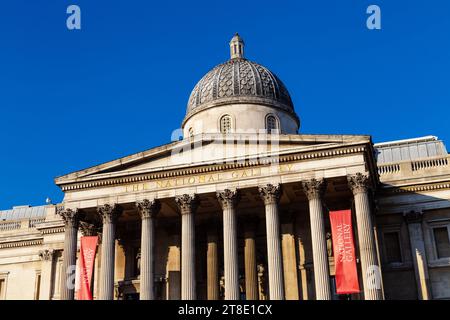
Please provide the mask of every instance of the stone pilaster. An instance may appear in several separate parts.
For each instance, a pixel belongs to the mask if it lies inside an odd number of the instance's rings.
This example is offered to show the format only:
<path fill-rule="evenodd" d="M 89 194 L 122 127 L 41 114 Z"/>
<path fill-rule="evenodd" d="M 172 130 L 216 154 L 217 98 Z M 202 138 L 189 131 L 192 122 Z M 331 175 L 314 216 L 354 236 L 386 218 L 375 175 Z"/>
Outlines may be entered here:
<path fill-rule="evenodd" d="M 302 185 L 309 202 L 311 233 L 311 238 L 313 257 L 314 274 L 316 298 L 318 300 L 330 300 L 331 298 L 330 278 L 326 239 L 322 198 L 326 188 L 326 182 L 322 179 L 310 179 L 312 180 L 302 182 Z"/>
<path fill-rule="evenodd" d="M 196 281 L 195 258 L 195 213 L 198 203 L 198 199 L 196 195 L 191 195 L 185 194 L 174 198 L 179 208 L 182 218 L 182 236 L 181 243 L 182 241 L 181 258 L 181 300 L 196 300 Z"/>
<path fill-rule="evenodd" d="M 283 300 L 285 297 L 284 293 L 281 243 L 280 230 L 278 207 L 278 202 L 281 195 L 281 185 L 276 185 L 268 184 L 263 187 L 259 187 L 259 192 L 262 199 L 264 201 L 266 214 L 266 234 L 267 238 L 268 260 L 269 290 L 269 295 L 271 300 Z"/>
<path fill-rule="evenodd" d="M 425 249 L 425 245 L 422 227 L 422 221 L 423 211 L 410 211 L 408 212 L 404 212 L 405 221 L 407 222 L 411 247 L 412 258 L 415 272 L 415 276 L 417 285 L 418 297 L 421 300 L 427 300 L 431 299 L 429 283 L 429 277 L 427 257 Z"/>
<path fill-rule="evenodd" d="M 169 245 L 168 249 L 167 266 L 166 264 L 167 271 L 167 275 L 168 281 L 166 285 L 168 286 L 167 292 L 168 294 L 168 300 L 181 300 L 181 230 L 180 221 L 176 220 L 171 220 L 166 223 L 165 228 L 168 235 Z"/>
<path fill-rule="evenodd" d="M 381 286 L 381 271 L 377 256 L 375 241 L 374 230 L 372 222 L 368 192 L 369 184 L 369 180 L 367 176 L 359 173 L 347 177 L 349 186 L 354 195 L 354 201 L 356 214 L 358 238 L 361 262 L 362 274 L 365 300 L 382 300 L 383 298 Z"/>
<path fill-rule="evenodd" d="M 102 235 L 101 265 L 100 282 L 100 287 L 99 300 L 114 300 L 114 278 L 115 256 L 115 239 L 116 223 L 123 210 L 117 205 L 112 205 L 106 204 L 97 208 L 97 212 L 101 217 L 103 222 Z"/>
<path fill-rule="evenodd" d="M 212 227 L 207 229 L 207 300 L 219 300 L 219 285 L 218 246 L 218 240 L 217 229 L 214 227 Z"/>
<path fill-rule="evenodd" d="M 240 293 L 239 290 L 239 272 L 238 265 L 237 242 L 237 230 L 236 221 L 235 206 L 238 200 L 238 192 L 227 189 L 222 192 L 217 192 L 217 197 L 223 211 L 223 236 L 224 258 L 224 268 L 225 290 L 225 300 L 239 300 Z"/>
<path fill-rule="evenodd" d="M 154 242 L 155 236 L 154 223 L 154 219 L 160 210 L 161 206 L 158 200 L 151 201 L 146 199 L 136 203 L 136 206 L 140 215 L 142 223 L 141 234 L 141 250 L 140 273 L 140 300 L 155 300 L 154 277 Z"/>
<path fill-rule="evenodd" d="M 81 217 L 81 212 L 77 209 L 65 209 L 60 207 L 56 213 L 61 216 L 65 223 L 65 236 L 64 241 L 63 262 L 61 271 L 62 277 L 61 276 L 60 299 L 63 300 L 74 300 L 75 284 L 76 256 L 77 252 L 77 237 L 79 225 L 79 221 Z"/>
<path fill-rule="evenodd" d="M 244 246 L 245 278 L 246 296 L 246 300 L 259 300 L 258 283 L 257 267 L 256 252 L 256 236 L 255 232 L 256 228 L 256 219 L 249 219 L 244 221 L 244 234 L 245 242 Z"/>
<path fill-rule="evenodd" d="M 294 228 L 291 215 L 290 214 L 287 220 L 281 223 L 282 242 L 283 264 L 284 276 L 285 292 L 285 296 L 286 300 L 299 300 L 299 295 L 297 265 L 296 248 L 295 243 Z"/>
<path fill-rule="evenodd" d="M 49 300 L 51 299 L 53 283 L 52 279 L 53 269 L 53 264 L 55 253 L 54 249 L 47 249 L 39 251 L 39 256 L 42 262 L 41 271 L 41 285 L 39 295 L 40 300 Z"/>

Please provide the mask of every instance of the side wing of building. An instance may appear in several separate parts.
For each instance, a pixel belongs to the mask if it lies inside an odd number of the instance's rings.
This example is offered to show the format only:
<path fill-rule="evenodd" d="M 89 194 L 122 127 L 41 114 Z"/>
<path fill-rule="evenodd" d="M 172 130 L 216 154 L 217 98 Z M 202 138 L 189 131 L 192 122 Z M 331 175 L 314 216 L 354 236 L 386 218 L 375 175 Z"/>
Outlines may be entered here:
<path fill-rule="evenodd" d="M 421 138 L 375 144 L 381 186 L 377 192 L 378 198 L 376 219 L 377 223 L 385 293 L 386 299 L 450 299 L 450 158 L 443 142 L 432 136 Z"/>

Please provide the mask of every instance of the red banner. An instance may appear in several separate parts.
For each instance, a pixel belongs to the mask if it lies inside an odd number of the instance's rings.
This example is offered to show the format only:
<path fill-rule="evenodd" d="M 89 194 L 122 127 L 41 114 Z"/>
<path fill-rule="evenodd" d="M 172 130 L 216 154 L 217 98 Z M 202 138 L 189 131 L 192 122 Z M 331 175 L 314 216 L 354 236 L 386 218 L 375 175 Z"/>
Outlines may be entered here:
<path fill-rule="evenodd" d="M 91 289 L 92 276 L 93 274 L 95 258 L 97 248 L 98 238 L 97 236 L 89 236 L 85 237 L 81 237 L 80 253 L 79 264 L 79 288 L 77 298 L 79 300 L 93 300 Z"/>
<path fill-rule="evenodd" d="M 351 210 L 343 210 L 339 211 L 330 211 L 330 217 L 332 234 L 333 248 L 334 254 L 335 274 L 336 288 L 337 294 L 351 294 L 360 292 L 358 278 L 356 263 L 355 251 L 352 226 Z"/>

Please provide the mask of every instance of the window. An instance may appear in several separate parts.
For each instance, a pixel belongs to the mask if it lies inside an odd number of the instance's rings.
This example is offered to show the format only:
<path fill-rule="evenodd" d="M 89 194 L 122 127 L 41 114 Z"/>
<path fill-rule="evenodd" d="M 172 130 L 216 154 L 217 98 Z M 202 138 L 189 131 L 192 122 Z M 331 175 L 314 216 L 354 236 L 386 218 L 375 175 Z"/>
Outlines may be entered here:
<path fill-rule="evenodd" d="M 266 128 L 268 133 L 273 133 L 271 132 L 277 129 L 278 129 L 277 120 L 274 115 L 268 115 L 266 119 Z"/>
<path fill-rule="evenodd" d="M 190 129 L 189 127 L 189 137 L 193 137 L 194 135 L 192 126 Z"/>
<path fill-rule="evenodd" d="M 438 227 L 433 229 L 435 244 L 438 259 L 439 258 L 446 258 L 450 257 L 450 243 L 448 229 L 447 227 Z"/>
<path fill-rule="evenodd" d="M 220 122 L 220 132 L 224 134 L 232 132 L 231 131 L 231 116 L 227 115 L 225 115 L 221 117 Z"/>
<path fill-rule="evenodd" d="M 389 232 L 384 234 L 385 255 L 387 263 L 401 263 L 402 261 L 401 249 L 400 244 L 399 233 L 397 232 Z"/>

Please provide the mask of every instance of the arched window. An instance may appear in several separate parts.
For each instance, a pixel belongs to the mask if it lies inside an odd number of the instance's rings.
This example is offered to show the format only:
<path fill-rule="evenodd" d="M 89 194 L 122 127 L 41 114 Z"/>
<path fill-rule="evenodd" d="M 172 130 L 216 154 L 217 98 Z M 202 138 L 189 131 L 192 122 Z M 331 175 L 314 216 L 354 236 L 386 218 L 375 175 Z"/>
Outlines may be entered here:
<path fill-rule="evenodd" d="M 189 127 L 189 137 L 193 137 L 194 135 L 192 126 L 190 129 Z"/>
<path fill-rule="evenodd" d="M 270 115 L 266 117 L 266 128 L 268 133 L 272 133 L 272 131 L 274 131 L 278 129 L 278 124 L 277 120 L 274 115 Z"/>
<path fill-rule="evenodd" d="M 232 125 L 231 121 L 231 116 L 229 115 L 225 115 L 220 118 L 220 132 L 224 134 L 232 132 L 231 131 Z"/>

